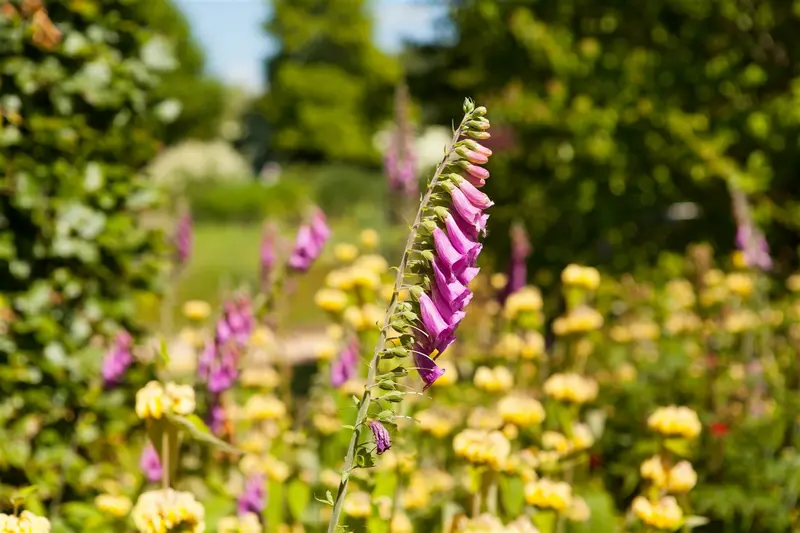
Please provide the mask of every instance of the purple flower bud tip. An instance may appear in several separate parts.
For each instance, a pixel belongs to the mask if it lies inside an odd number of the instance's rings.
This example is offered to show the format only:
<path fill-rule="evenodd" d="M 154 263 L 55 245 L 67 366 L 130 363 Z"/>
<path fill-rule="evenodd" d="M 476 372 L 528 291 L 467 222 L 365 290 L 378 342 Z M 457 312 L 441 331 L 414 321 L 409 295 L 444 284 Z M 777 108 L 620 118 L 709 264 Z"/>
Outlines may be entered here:
<path fill-rule="evenodd" d="M 381 422 L 374 420 L 369 423 L 370 428 L 372 431 L 377 447 L 377 454 L 380 455 L 390 449 L 392 445 L 390 435 L 388 431 Z"/>
<path fill-rule="evenodd" d="M 360 350 L 358 338 L 354 337 L 342 352 L 337 360 L 331 365 L 331 384 L 334 388 L 338 388 L 357 375 Z"/>
<path fill-rule="evenodd" d="M 474 164 L 484 164 L 488 162 L 488 156 L 482 153 L 476 151 L 466 150 L 463 152 L 463 156 L 469 161 Z"/>
<path fill-rule="evenodd" d="M 494 204 L 488 196 L 477 188 L 468 180 L 464 179 L 460 179 L 458 185 L 461 191 L 472 205 L 480 209 L 487 209 Z"/>
<path fill-rule="evenodd" d="M 148 481 L 151 483 L 155 483 L 161 480 L 163 473 L 161 463 L 156 450 L 151 443 L 148 442 L 142 452 L 140 460 L 140 467 Z"/>
<path fill-rule="evenodd" d="M 420 347 L 416 346 L 414 355 L 416 367 L 424 383 L 423 391 L 427 390 L 430 386 L 434 384 L 436 380 L 444 374 L 445 370 L 437 365 L 434 360 L 418 351 Z"/>
<path fill-rule="evenodd" d="M 127 370 L 133 362 L 133 356 L 131 351 L 132 343 L 132 336 L 126 331 L 122 331 L 117 334 L 113 344 L 103 359 L 101 371 L 105 386 L 109 388 L 116 386 L 122 381 Z"/>

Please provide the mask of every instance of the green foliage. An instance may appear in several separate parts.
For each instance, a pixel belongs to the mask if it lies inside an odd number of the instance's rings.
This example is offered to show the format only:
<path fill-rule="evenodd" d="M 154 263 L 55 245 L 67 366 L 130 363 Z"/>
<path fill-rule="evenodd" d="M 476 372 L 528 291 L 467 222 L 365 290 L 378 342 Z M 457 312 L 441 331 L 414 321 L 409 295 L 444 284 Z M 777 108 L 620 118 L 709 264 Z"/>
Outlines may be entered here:
<path fill-rule="evenodd" d="M 363 0 L 273 0 L 273 18 L 267 23 L 267 29 L 280 45 L 279 53 L 268 60 L 268 75 L 270 90 L 261 104 L 262 110 L 274 129 L 272 143 L 274 149 L 290 156 L 322 158 L 335 161 L 374 162 L 377 156 L 372 146 L 372 137 L 381 122 L 389 117 L 391 109 L 392 85 L 400 75 L 396 62 L 383 54 L 372 44 L 372 29 L 370 20 L 365 12 L 367 3 Z"/>
<path fill-rule="evenodd" d="M 682 250 L 693 239 L 709 240 L 720 253 L 732 249 L 734 232 L 724 180 L 729 180 L 754 198 L 756 219 L 764 225 L 781 262 L 794 264 L 800 215 L 793 175 L 800 122 L 797 73 L 788 60 L 799 52 L 795 35 L 799 23 L 791 2 L 765 1 L 753 5 L 727 1 L 659 1 L 577 0 L 530 3 L 472 0 L 453 4 L 452 15 L 457 37 L 454 44 L 417 50 L 411 90 L 441 119 L 453 113 L 446 105 L 456 93 L 480 97 L 492 111 L 497 156 L 492 164 L 493 177 L 485 188 L 499 206 L 493 210 L 493 229 L 499 237 L 489 244 L 505 256 L 507 252 L 506 228 L 515 217 L 524 216 L 536 249 L 532 260 L 538 265 L 561 266 L 575 259 L 622 271 L 655 259 L 661 250 Z M 699 220 L 669 221 L 666 214 L 670 204 L 690 200 L 702 206 Z"/>
<path fill-rule="evenodd" d="M 192 35 L 188 22 L 171 0 L 150 0 L 146 2 L 134 2 L 132 8 L 136 10 L 136 19 L 152 31 L 169 37 L 174 50 L 175 68 L 162 76 L 157 91 L 161 99 L 179 102 L 181 108 L 179 116 L 166 127 L 164 139 L 169 145 L 187 138 L 212 139 L 219 135 L 220 125 L 225 107 L 224 86 L 204 73 L 204 58 L 201 48 Z"/>
<path fill-rule="evenodd" d="M 242 222 L 259 223 L 266 218 L 286 218 L 300 211 L 306 202 L 307 186 L 301 183 L 290 181 L 281 181 L 273 185 L 267 185 L 257 182 L 213 182 L 199 183 L 187 188 L 187 194 L 195 220 L 203 222 Z"/>
<path fill-rule="evenodd" d="M 58 504 L 93 497 L 108 480 L 120 480 L 124 471 L 137 472 L 138 449 L 121 449 L 139 423 L 131 409 L 134 389 L 147 379 L 149 371 L 139 364 L 125 379 L 129 386 L 105 392 L 100 381 L 101 341 L 121 328 L 136 332 L 133 301 L 137 295 L 157 291 L 164 265 L 161 256 L 163 236 L 141 223 L 158 199 L 149 182 L 137 173 L 154 155 L 162 125 L 151 112 L 159 103 L 154 98 L 160 69 L 166 66 L 160 39 L 136 22 L 140 13 L 134 2 L 85 0 L 81 2 L 48 2 L 49 16 L 58 29 L 14 10 L 0 18 L 0 108 L 0 167 L 4 173 L 0 203 L 0 487 L 35 485 L 39 491 L 25 502 L 31 510 L 48 504 L 54 518 Z M 43 23 L 53 39 L 41 39 Z"/>

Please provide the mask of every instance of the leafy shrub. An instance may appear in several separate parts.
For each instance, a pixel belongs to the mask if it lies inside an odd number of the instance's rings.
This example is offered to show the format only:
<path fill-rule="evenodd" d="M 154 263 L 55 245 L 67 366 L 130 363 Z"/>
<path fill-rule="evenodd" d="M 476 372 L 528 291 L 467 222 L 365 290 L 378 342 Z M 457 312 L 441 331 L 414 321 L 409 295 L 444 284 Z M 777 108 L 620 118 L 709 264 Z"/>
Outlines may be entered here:
<path fill-rule="evenodd" d="M 121 480 L 120 465 L 139 457 L 119 449 L 138 422 L 129 409 L 133 392 L 125 386 L 106 393 L 99 382 L 102 338 L 122 328 L 136 333 L 132 301 L 137 294 L 157 290 L 163 267 L 160 255 L 164 237 L 140 222 L 158 199 L 150 183 L 137 173 L 155 155 L 161 124 L 150 110 L 160 110 L 151 97 L 169 48 L 139 24 L 142 6 L 128 1 L 49 2 L 49 13 L 36 2 L 0 5 L 0 85 L 4 89 L 0 102 L 0 164 L 5 178 L 0 196 L 0 424 L 0 489 L 35 484 L 39 492 L 25 504 L 34 511 L 49 503 L 51 516 L 81 513 L 70 501 L 92 498 L 108 480 Z M 141 367 L 127 381 L 137 387 L 149 373 Z"/>
<path fill-rule="evenodd" d="M 273 185 L 266 185 L 256 181 L 236 182 L 217 182 L 201 182 L 187 188 L 187 194 L 194 218 L 199 221 L 210 222 L 260 222 L 265 218 L 284 217 L 299 210 L 308 192 L 308 187 L 299 182 L 281 181 Z"/>

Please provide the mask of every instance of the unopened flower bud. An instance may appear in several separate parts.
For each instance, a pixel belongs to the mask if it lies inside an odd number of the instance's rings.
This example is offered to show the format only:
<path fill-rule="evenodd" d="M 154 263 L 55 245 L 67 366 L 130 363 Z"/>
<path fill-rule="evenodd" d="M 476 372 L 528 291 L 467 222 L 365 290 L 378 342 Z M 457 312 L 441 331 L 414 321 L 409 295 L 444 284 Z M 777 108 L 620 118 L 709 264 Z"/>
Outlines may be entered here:
<path fill-rule="evenodd" d="M 478 106 L 480 107 L 475 108 L 473 112 L 472 111 L 473 116 L 481 117 L 485 115 L 487 113 L 487 109 L 483 106 Z"/>
<path fill-rule="evenodd" d="M 469 98 L 465 98 L 465 100 L 463 106 L 464 113 L 467 114 L 473 113 L 474 109 L 474 102 Z"/>
<path fill-rule="evenodd" d="M 474 139 L 481 140 L 485 140 L 490 138 L 492 136 L 486 131 L 481 131 L 469 130 L 466 134 L 470 137 Z"/>
<path fill-rule="evenodd" d="M 479 120 L 474 120 L 467 122 L 467 127 L 471 129 L 477 129 L 475 130 L 485 131 L 490 128 L 490 122 L 484 118 Z"/>

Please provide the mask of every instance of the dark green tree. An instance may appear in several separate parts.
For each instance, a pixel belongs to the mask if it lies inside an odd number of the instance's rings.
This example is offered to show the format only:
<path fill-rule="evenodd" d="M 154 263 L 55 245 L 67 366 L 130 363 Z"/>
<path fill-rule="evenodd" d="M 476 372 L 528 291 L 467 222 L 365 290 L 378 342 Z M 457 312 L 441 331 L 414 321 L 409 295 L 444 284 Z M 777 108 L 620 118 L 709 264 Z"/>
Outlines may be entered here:
<path fill-rule="evenodd" d="M 800 124 L 797 70 L 789 60 L 800 52 L 800 44 L 790 36 L 800 27 L 792 2 L 765 1 L 749 3 L 703 0 L 624 1 L 494 2 L 490 0 L 464 0 L 454 4 L 451 13 L 456 42 L 417 48 L 408 61 L 413 94 L 428 106 L 426 116 L 438 122 L 451 114 L 446 104 L 465 93 L 489 104 L 496 130 L 505 129 L 514 136 L 498 154 L 487 190 L 499 204 L 494 212 L 492 248 L 503 257 L 507 252 L 506 227 L 518 214 L 525 217 L 536 251 L 531 260 L 538 266 L 559 268 L 576 259 L 618 271 L 654 262 L 661 250 L 681 251 L 693 240 L 708 240 L 722 252 L 732 249 L 735 234 L 725 179 L 752 196 L 756 214 L 784 267 L 796 263 L 800 210 L 793 172 Z M 671 221 L 666 214 L 674 202 L 698 202 L 701 214 L 696 220 Z"/>
<path fill-rule="evenodd" d="M 277 54 L 267 60 L 268 93 L 260 105 L 272 128 L 271 143 L 274 150 L 291 157 L 359 162 L 375 162 L 378 156 L 373 149 L 372 137 L 382 122 L 391 116 L 393 85 L 400 75 L 397 62 L 377 49 L 372 41 L 372 26 L 365 0 L 272 0 L 273 15 L 265 27 L 280 47 Z"/>
<path fill-rule="evenodd" d="M 223 84 L 205 73 L 205 58 L 200 46 L 192 34 L 190 26 L 184 16 L 171 0 L 149 0 L 145 2 L 136 2 L 131 7 L 137 11 L 135 15 L 142 25 L 170 39 L 175 59 L 175 68 L 163 76 L 158 89 L 160 98 L 164 100 L 174 100 L 180 103 L 181 111 L 177 118 L 168 125 L 165 136 L 165 142 L 171 144 L 187 138 L 210 139 L 218 136 L 220 124 L 225 107 Z"/>

